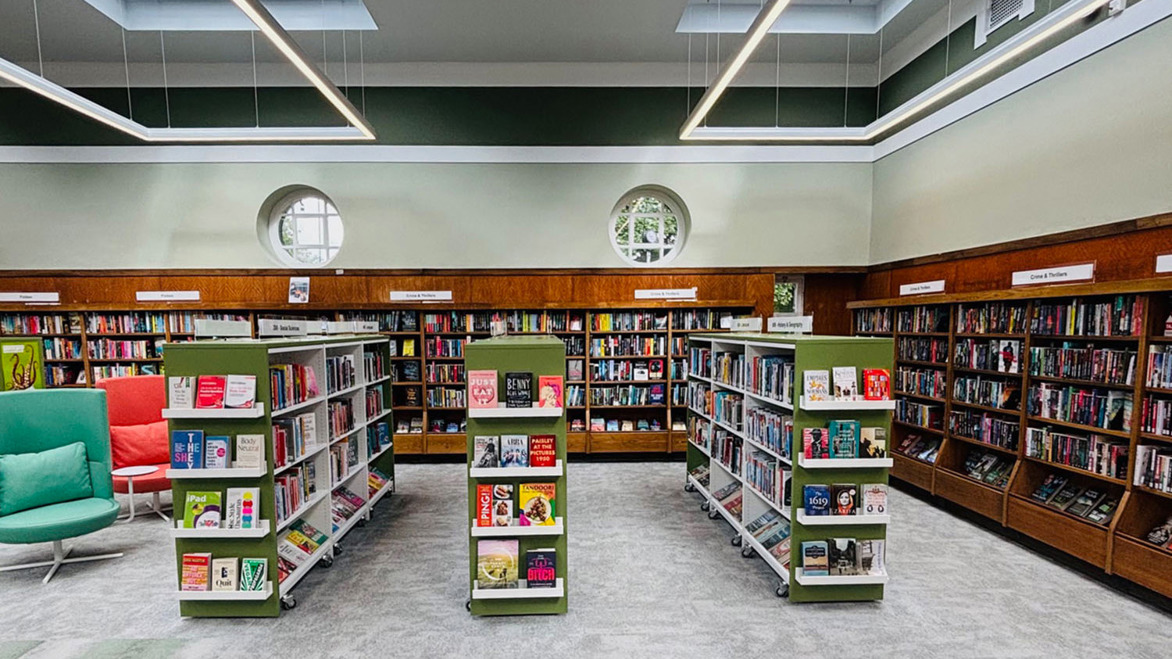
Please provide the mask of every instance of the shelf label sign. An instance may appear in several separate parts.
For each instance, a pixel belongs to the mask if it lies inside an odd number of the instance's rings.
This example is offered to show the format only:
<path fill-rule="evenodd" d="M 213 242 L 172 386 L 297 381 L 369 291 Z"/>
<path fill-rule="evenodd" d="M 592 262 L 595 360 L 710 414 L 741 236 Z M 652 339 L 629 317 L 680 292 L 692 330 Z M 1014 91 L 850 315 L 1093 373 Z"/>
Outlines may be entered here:
<path fill-rule="evenodd" d="M 303 336 L 307 334 L 307 322 L 303 320 L 261 319 L 258 322 L 258 335 L 263 336 Z"/>
<path fill-rule="evenodd" d="M 636 289 L 634 292 L 634 299 L 659 300 L 697 300 L 698 287 L 691 288 L 673 289 Z"/>
<path fill-rule="evenodd" d="M 777 316 L 769 318 L 767 324 L 767 332 L 772 333 L 786 333 L 790 334 L 813 333 L 812 327 L 813 315 L 807 315 L 805 316 Z"/>
<path fill-rule="evenodd" d="M 46 303 L 59 303 L 59 293 L 55 292 L 0 292 L 0 302 Z"/>
<path fill-rule="evenodd" d="M 1156 256 L 1156 262 L 1155 273 L 1172 273 L 1172 254 L 1166 254 Z"/>
<path fill-rule="evenodd" d="M 1047 268 L 1013 272 L 1012 279 L 1012 286 L 1019 286 L 1047 284 L 1092 280 L 1094 276 L 1094 263 L 1087 263 L 1075 265 L 1051 268 Z"/>
<path fill-rule="evenodd" d="M 439 302 L 452 301 L 453 298 L 452 291 L 390 291 L 390 300 L 393 302 Z"/>
<path fill-rule="evenodd" d="M 361 333 L 375 333 L 379 332 L 379 325 L 377 321 L 354 321 L 355 331 Z"/>
<path fill-rule="evenodd" d="M 141 302 L 158 302 L 181 301 L 198 301 L 202 298 L 200 291 L 136 291 L 136 301 Z"/>
<path fill-rule="evenodd" d="M 945 280 L 934 280 L 930 281 L 900 285 L 900 296 L 915 295 L 933 293 L 945 293 Z"/>
<path fill-rule="evenodd" d="M 752 317 L 748 318 L 737 318 L 733 319 L 731 328 L 733 332 L 759 332 L 762 330 L 763 322 L 761 318 L 757 317 Z"/>
<path fill-rule="evenodd" d="M 210 319 L 195 319 L 194 324 L 195 336 L 199 338 L 210 337 L 252 337 L 251 321 L 241 321 Z"/>

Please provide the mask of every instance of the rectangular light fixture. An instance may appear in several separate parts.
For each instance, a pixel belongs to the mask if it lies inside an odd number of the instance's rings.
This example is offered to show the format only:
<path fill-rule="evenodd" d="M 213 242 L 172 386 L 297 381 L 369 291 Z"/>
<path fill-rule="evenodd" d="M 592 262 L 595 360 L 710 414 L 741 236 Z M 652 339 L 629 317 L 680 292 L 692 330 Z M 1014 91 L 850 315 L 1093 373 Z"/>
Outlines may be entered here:
<path fill-rule="evenodd" d="M 845 143 L 870 141 L 900 125 L 961 88 L 984 76 L 1009 61 L 1022 55 L 1042 42 L 1088 16 L 1111 0 L 1075 0 L 1060 7 L 1038 21 L 1034 26 L 1020 33 L 905 103 L 894 111 L 864 127 L 809 128 L 805 127 L 703 127 L 699 125 L 747 61 L 789 0 L 774 0 L 754 24 L 744 45 L 729 61 L 729 65 L 706 92 L 681 129 L 680 140 L 729 141 L 764 141 Z M 754 39 L 755 33 L 763 23 L 760 36 Z"/>
<path fill-rule="evenodd" d="M 373 128 L 336 86 L 325 77 L 257 0 L 232 0 L 282 53 L 352 125 L 344 127 L 296 127 L 150 128 L 106 108 L 10 61 L 0 58 L 0 78 L 29 90 L 107 126 L 146 142 L 217 142 L 368 141 L 376 138 Z"/>

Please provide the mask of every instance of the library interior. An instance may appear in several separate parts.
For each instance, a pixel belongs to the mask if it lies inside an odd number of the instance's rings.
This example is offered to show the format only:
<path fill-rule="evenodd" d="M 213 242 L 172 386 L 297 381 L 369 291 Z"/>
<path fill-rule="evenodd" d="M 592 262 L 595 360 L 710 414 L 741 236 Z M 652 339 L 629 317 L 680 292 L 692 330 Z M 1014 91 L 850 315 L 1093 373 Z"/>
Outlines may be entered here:
<path fill-rule="evenodd" d="M 359 656 L 765 657 L 782 655 L 1163 657 L 1172 645 L 1172 68 L 1172 0 L 431 0 L 9 0 L 0 9 L 0 658 Z"/>

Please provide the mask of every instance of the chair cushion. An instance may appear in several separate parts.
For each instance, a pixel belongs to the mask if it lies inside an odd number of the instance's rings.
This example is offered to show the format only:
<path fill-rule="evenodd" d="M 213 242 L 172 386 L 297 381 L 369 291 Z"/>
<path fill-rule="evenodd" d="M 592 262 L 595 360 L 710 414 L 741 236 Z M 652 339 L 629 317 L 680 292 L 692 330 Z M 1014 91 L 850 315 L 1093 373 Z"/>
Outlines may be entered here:
<path fill-rule="evenodd" d="M 92 497 L 93 491 L 85 444 L 80 441 L 63 446 L 36 453 L 28 453 L 0 455 L 0 517 L 43 506 Z"/>
<path fill-rule="evenodd" d="M 130 466 L 143 466 L 170 462 L 167 420 L 138 425 L 110 426 L 110 431 L 113 465 L 115 469 Z"/>
<path fill-rule="evenodd" d="M 146 466 L 157 466 L 159 471 L 143 476 L 135 476 L 133 480 L 135 494 L 165 491 L 171 489 L 171 482 L 166 477 L 166 470 L 170 468 L 169 462 L 156 465 L 142 465 Z M 115 493 L 128 494 L 127 477 L 113 476 L 113 485 Z"/>
<path fill-rule="evenodd" d="M 0 543 L 13 544 L 25 544 L 55 541 L 87 534 L 109 526 L 116 520 L 120 507 L 114 500 L 98 498 L 88 498 L 55 504 L 0 517 Z"/>

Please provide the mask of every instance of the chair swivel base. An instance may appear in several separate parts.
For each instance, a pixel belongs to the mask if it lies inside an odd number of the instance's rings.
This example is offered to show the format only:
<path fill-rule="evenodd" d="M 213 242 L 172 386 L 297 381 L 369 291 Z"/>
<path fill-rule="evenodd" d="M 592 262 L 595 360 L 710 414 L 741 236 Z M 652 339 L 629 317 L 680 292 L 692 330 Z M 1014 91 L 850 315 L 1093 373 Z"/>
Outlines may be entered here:
<path fill-rule="evenodd" d="M 0 567 L 0 572 L 37 568 L 51 566 L 49 571 L 41 583 L 46 584 L 53 578 L 61 565 L 67 564 L 119 558 L 123 556 L 123 552 L 108 554 L 70 558 L 66 558 L 73 548 L 64 549 L 62 541 L 52 541 L 53 560 L 10 566 Z"/>

